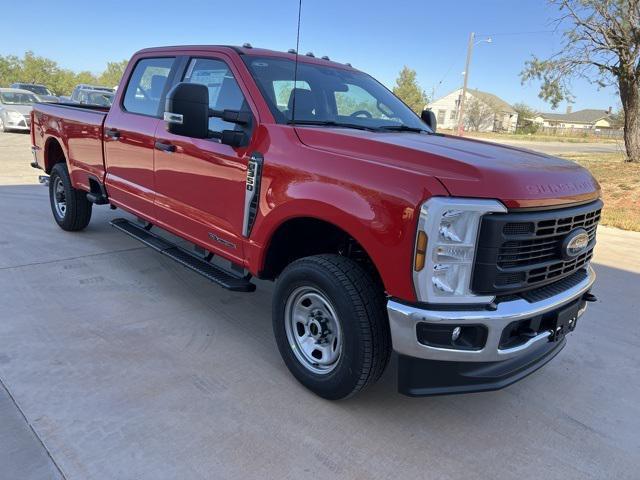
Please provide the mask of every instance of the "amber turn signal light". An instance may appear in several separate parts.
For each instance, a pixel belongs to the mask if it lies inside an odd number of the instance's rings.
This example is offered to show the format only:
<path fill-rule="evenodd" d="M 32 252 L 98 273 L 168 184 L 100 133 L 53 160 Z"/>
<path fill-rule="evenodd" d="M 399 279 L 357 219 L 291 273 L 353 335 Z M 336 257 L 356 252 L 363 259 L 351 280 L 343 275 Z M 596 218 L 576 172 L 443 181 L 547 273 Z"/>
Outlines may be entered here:
<path fill-rule="evenodd" d="M 425 264 L 427 243 L 427 234 L 423 231 L 419 231 L 418 233 L 416 245 L 416 250 L 414 262 L 414 267 L 415 271 L 420 271 L 424 268 Z"/>

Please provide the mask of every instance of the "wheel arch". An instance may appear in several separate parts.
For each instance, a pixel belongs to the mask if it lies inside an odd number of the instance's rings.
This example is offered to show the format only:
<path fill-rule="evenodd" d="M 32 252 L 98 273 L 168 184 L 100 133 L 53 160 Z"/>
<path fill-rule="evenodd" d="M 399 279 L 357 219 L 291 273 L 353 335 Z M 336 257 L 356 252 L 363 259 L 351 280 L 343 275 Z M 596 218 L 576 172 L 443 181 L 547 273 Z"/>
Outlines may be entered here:
<path fill-rule="evenodd" d="M 52 169 L 55 164 L 60 163 L 66 162 L 66 155 L 64 150 L 60 142 L 54 137 L 49 137 L 46 141 L 44 149 L 44 155 L 45 173 L 50 174 Z"/>
<path fill-rule="evenodd" d="M 315 255 L 332 253 L 342 255 L 356 260 L 384 286 L 383 279 L 374 259 L 363 242 L 347 228 L 334 221 L 319 217 L 304 214 L 284 219 L 273 228 L 266 242 L 258 277 L 272 280 L 278 277 L 287 265 L 300 258 Z"/>

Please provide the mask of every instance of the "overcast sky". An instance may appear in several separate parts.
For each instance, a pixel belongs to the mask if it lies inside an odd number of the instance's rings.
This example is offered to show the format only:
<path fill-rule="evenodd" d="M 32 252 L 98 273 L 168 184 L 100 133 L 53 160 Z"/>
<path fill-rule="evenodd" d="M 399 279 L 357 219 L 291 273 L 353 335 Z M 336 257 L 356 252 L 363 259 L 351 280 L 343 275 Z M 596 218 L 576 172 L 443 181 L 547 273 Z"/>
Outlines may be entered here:
<path fill-rule="evenodd" d="M 482 38 L 490 34 L 493 43 L 482 43 L 475 47 L 469 80 L 470 87 L 492 92 L 510 103 L 523 101 L 542 111 L 550 111 L 550 107 L 537 97 L 538 85 L 521 85 L 519 74 L 530 54 L 549 55 L 560 46 L 560 35 L 552 32 L 551 20 L 557 13 L 543 0 L 434 1 L 430 0 L 303 0 L 300 50 L 330 57 L 370 73 L 391 88 L 399 71 L 404 64 L 416 70 L 419 82 L 428 95 L 442 96 L 461 85 L 469 32 L 474 31 Z M 255 46 L 283 50 L 295 47 L 298 0 L 252 0 L 232 1 L 212 0 L 89 2 L 31 0 L 27 3 L 7 1 L 0 8 L 3 29 L 0 55 L 22 55 L 27 49 L 55 60 L 65 68 L 102 72 L 107 61 L 129 58 L 136 50 L 152 46 L 186 44 L 239 44 L 250 42 Z M 575 81 L 574 85 L 575 103 L 573 109 L 619 107 L 614 88 L 600 90 L 584 81 Z"/>

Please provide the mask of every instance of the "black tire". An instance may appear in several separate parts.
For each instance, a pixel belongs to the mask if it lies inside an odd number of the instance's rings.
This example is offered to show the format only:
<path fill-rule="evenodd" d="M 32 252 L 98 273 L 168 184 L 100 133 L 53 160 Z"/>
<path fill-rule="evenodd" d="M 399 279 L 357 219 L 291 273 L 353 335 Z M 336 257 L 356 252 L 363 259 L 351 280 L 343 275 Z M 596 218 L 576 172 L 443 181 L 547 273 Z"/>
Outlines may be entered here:
<path fill-rule="evenodd" d="M 383 288 L 359 265 L 351 259 L 336 255 L 318 255 L 300 259 L 290 264 L 279 277 L 275 290 L 273 305 L 273 327 L 276 341 L 282 357 L 289 370 L 299 382 L 321 397 L 334 400 L 350 397 L 378 380 L 387 366 L 391 352 L 391 342 Z M 341 327 L 341 353 L 332 370 L 326 373 L 313 373 L 294 353 L 294 347 L 287 337 L 286 321 L 287 302 L 302 288 L 310 288 L 322 293 L 329 301 L 338 316 Z"/>
<path fill-rule="evenodd" d="M 86 196 L 86 192 L 73 188 L 66 164 L 61 162 L 54 165 L 51 172 L 49 180 L 49 192 L 51 209 L 56 222 L 64 231 L 78 231 L 84 229 L 90 222 L 92 211 L 92 203 L 87 200 Z M 61 211 L 62 206 L 61 197 L 64 201 L 64 209 Z M 59 196 L 63 193 L 64 197 Z"/>

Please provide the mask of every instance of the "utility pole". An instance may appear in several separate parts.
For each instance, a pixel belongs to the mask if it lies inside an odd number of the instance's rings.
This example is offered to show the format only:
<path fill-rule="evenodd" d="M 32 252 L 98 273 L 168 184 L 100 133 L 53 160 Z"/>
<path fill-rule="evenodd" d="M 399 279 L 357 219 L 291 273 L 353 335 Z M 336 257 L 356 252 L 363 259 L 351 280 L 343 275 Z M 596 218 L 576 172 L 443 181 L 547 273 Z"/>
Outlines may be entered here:
<path fill-rule="evenodd" d="M 472 53 L 475 37 L 475 33 L 471 32 L 470 34 L 467 52 L 466 63 L 464 74 L 464 81 L 463 85 L 462 94 L 460 100 L 458 115 L 458 135 L 462 137 L 464 130 L 464 109 L 468 84 L 469 71 Z"/>

